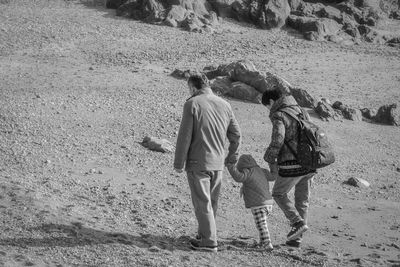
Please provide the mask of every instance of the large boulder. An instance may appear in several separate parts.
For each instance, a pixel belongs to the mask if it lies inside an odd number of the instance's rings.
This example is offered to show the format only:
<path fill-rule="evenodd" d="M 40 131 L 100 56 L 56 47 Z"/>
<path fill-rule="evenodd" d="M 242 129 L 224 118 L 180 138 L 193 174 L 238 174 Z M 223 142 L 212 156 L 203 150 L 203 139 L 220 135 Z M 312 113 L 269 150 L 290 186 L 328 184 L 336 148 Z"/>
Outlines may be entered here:
<path fill-rule="evenodd" d="M 373 118 L 375 122 L 391 125 L 400 126 L 400 107 L 396 104 L 392 104 L 390 105 L 385 105 L 380 107 L 377 112 L 376 116 Z"/>
<path fill-rule="evenodd" d="M 221 95 L 227 95 L 232 89 L 232 83 L 231 79 L 227 76 L 220 76 L 211 81 L 210 86 L 211 88 L 216 94 Z"/>
<path fill-rule="evenodd" d="M 183 7 L 179 5 L 173 5 L 170 9 L 168 13 L 166 19 L 165 17 L 164 23 L 169 26 L 174 27 L 180 26 L 181 23 L 185 20 L 188 15 L 188 10 Z"/>
<path fill-rule="evenodd" d="M 301 107 L 314 108 L 315 104 L 315 100 L 306 90 L 299 88 L 295 87 L 291 87 L 290 90 L 292 95 L 295 99 L 296 101 Z"/>
<path fill-rule="evenodd" d="M 321 40 L 327 36 L 336 35 L 340 31 L 342 26 L 339 23 L 332 19 L 326 18 L 320 18 L 302 17 L 294 15 L 290 15 L 288 19 L 288 25 L 293 28 L 303 33 L 307 40 Z"/>
<path fill-rule="evenodd" d="M 261 27 L 269 29 L 274 28 L 280 28 L 285 25 L 287 18 L 290 14 L 291 9 L 287 0 L 270 0 L 268 1 L 263 1 L 263 6 L 260 7 L 260 11 L 258 20 Z"/>
<path fill-rule="evenodd" d="M 355 121 L 362 121 L 363 116 L 362 115 L 362 111 L 358 109 L 352 108 L 346 105 L 339 101 L 336 101 L 332 106 L 332 108 L 339 110 L 345 119 L 347 119 Z"/>
<path fill-rule="evenodd" d="M 280 77 L 270 72 L 262 73 L 256 69 L 252 62 L 244 60 L 240 60 L 227 65 L 222 65 L 218 68 L 221 74 L 229 76 L 233 81 L 239 81 L 247 84 L 251 86 L 261 93 L 263 93 L 268 90 L 272 90 L 278 88 L 283 92 L 290 93 L 290 84 L 286 81 Z"/>
<path fill-rule="evenodd" d="M 332 19 L 339 23 L 343 22 L 342 21 L 342 16 L 341 12 L 338 8 L 331 6 L 325 6 L 317 12 L 315 13 L 320 17 Z"/>
<path fill-rule="evenodd" d="M 235 1 L 231 6 L 233 12 L 235 16 L 238 20 L 251 22 L 268 29 L 275 28 L 279 28 L 286 24 L 285 22 L 290 13 L 290 6 L 287 0 L 251 0 L 249 1 Z"/>
<path fill-rule="evenodd" d="M 322 99 L 321 99 L 317 104 L 315 108 L 316 113 L 319 115 L 322 120 L 338 119 L 340 116 L 333 108 L 328 100 Z"/>
<path fill-rule="evenodd" d="M 242 82 L 233 82 L 231 85 L 231 90 L 227 91 L 227 95 L 233 97 L 237 99 L 248 101 L 259 104 L 260 102 L 261 104 L 261 94 L 253 87 Z"/>
<path fill-rule="evenodd" d="M 117 0 L 108 0 L 107 7 L 113 8 L 117 8 L 116 15 L 119 16 L 127 16 L 136 20 L 141 20 L 150 23 L 163 23 L 166 25 L 174 27 L 180 26 L 190 31 L 195 31 L 204 32 L 211 31 L 209 28 L 218 24 L 218 18 L 211 4 L 206 0 Z"/>

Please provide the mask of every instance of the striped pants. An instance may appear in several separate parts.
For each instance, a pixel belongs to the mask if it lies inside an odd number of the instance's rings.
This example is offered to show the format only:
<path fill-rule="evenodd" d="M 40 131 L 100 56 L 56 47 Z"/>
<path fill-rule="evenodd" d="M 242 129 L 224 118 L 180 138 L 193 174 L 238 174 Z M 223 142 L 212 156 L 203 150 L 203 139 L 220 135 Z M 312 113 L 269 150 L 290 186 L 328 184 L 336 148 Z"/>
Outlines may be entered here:
<path fill-rule="evenodd" d="M 253 208 L 251 209 L 256 225 L 257 228 L 259 232 L 260 240 L 260 244 L 268 244 L 271 242 L 267 222 L 267 217 L 270 213 L 272 210 L 272 205 L 268 205 L 263 207 Z"/>

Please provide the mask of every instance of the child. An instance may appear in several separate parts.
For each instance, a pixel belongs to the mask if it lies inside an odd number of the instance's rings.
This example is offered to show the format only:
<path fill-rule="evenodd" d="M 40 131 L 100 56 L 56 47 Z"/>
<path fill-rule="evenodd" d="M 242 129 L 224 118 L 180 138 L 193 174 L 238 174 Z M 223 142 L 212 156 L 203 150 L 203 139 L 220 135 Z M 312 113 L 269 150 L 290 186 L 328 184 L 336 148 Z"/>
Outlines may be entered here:
<path fill-rule="evenodd" d="M 241 189 L 241 193 L 243 193 L 245 205 L 246 208 L 250 208 L 254 217 L 256 225 L 260 235 L 260 240 L 259 247 L 267 251 L 271 251 L 273 247 L 271 242 L 267 224 L 267 216 L 272 210 L 272 206 L 273 202 L 269 187 L 269 181 L 275 180 L 274 176 L 267 170 L 259 167 L 254 158 L 251 155 L 245 154 L 240 156 L 236 166 L 234 163 L 227 163 L 227 167 L 233 179 L 237 182 L 244 183 Z"/>

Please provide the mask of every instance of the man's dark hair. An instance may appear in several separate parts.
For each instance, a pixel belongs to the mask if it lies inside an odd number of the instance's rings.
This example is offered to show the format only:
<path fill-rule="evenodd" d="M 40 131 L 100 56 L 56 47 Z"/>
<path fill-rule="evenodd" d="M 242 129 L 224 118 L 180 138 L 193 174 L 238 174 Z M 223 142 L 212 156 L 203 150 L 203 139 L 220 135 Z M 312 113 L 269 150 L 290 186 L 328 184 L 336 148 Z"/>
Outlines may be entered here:
<path fill-rule="evenodd" d="M 276 88 L 272 90 L 268 90 L 263 93 L 262 98 L 262 104 L 265 105 L 265 106 L 270 104 L 270 100 L 276 101 L 277 100 L 281 97 L 283 96 L 283 95 L 282 91 L 277 88 Z"/>
<path fill-rule="evenodd" d="M 207 77 L 203 74 L 193 74 L 195 75 L 191 75 L 188 79 L 188 83 L 192 83 L 196 88 L 197 89 L 201 89 L 209 85 L 209 82 Z"/>

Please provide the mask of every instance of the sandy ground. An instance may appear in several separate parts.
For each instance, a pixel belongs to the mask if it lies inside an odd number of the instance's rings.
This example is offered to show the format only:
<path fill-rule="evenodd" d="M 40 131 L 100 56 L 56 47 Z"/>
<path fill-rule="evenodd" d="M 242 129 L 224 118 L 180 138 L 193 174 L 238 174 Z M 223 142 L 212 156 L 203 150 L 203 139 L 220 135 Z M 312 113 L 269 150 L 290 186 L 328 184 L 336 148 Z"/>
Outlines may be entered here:
<path fill-rule="evenodd" d="M 146 135 L 164 138 L 175 143 L 183 104 L 188 95 L 185 82 L 168 76 L 175 69 L 202 68 L 207 65 L 227 63 L 241 59 L 249 59 L 261 70 L 274 72 L 317 97 L 324 97 L 357 107 L 378 108 L 382 104 L 400 103 L 400 51 L 395 48 L 373 45 L 342 46 L 325 42 L 307 42 L 289 30 L 263 31 L 247 25 L 225 20 L 214 34 L 198 34 L 114 17 L 114 10 L 72 1 L 16 0 L 0 2 L 0 266 L 400 266 L 400 128 L 364 122 L 342 121 L 323 122 L 316 118 L 316 122 L 326 129 L 335 147 L 337 163 L 320 171 L 314 179 L 309 220 L 310 231 L 306 233 L 302 249 L 289 249 L 283 245 L 289 227 L 277 205 L 268 221 L 275 249 L 271 254 L 255 251 L 249 247 L 258 237 L 250 211 L 246 210 L 239 196 L 239 188 L 226 171 L 217 224 L 222 249 L 216 254 L 193 252 L 188 248 L 188 239 L 194 235 L 196 225 L 185 175 L 175 174 L 172 169 L 173 155 L 149 151 L 139 144 Z M 271 128 L 267 110 L 262 106 L 229 99 L 243 131 L 242 153 L 251 153 L 263 167 L 262 155 L 270 140 Z M 342 183 L 351 177 L 363 178 L 371 183 L 370 188 L 355 188 Z"/>

